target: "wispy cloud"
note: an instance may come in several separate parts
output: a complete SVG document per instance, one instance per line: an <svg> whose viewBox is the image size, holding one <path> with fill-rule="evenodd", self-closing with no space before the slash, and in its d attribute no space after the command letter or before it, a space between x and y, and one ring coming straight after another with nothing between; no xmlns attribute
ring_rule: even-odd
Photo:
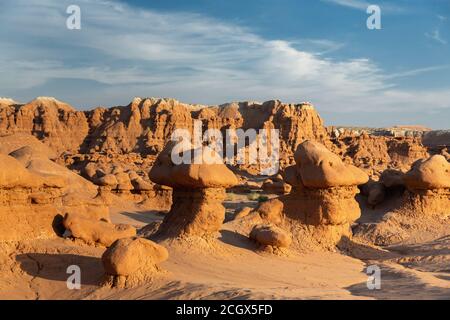
<svg viewBox="0 0 450 320"><path fill-rule="evenodd" d="M370 4L369 2L361 0L323 0L323 1L336 4L339 5L355 9L366 10L367 8Z"/></svg>
<svg viewBox="0 0 450 320"><path fill-rule="evenodd" d="M406 77L410 77L420 75L426 73L437 71L445 70L450 68L450 64L445 64L447 65L440 65L421 68L414 69L396 73L387 75L384 79L393 79Z"/></svg>
<svg viewBox="0 0 450 320"><path fill-rule="evenodd" d="M447 19L447 17L441 15L437 15L438 22L439 22L437 27L431 32L429 33L425 33L425 36L443 45L445 45L449 42L441 36L441 28L445 23Z"/></svg>
<svg viewBox="0 0 450 320"><path fill-rule="evenodd" d="M391 2L379 1L374 2L370 2L363 0L321 0L321 1L353 9L361 10L366 11L370 5L379 5L384 12L389 13L400 13L405 11L405 8L395 4Z"/></svg>
<svg viewBox="0 0 450 320"><path fill-rule="evenodd" d="M0 37L2 52L0 59L0 94L32 92L34 88L44 88L49 91L41 94L58 96L59 84L66 79L89 81L89 88L95 91L95 95L89 95L75 87L69 92L65 90L65 98L76 104L89 105L100 104L109 105L138 96L171 96L188 102L216 104L232 100L263 100L277 98L292 102L304 100L312 101L322 110L333 112L380 112L421 110L432 99L434 103L428 107L434 110L450 108L450 89L410 91L399 89L393 79L438 70L435 66L389 75L370 59L332 59L325 52L339 49L342 44L322 39L308 39L292 42L281 39L270 40L258 35L246 28L197 14L185 13L162 13L157 11L140 9L115 1L78 0L82 13L82 29L76 32L65 29L65 9L73 1L39 0L17 0L4 3L0 15ZM3 26L15 26L8 33ZM56 82L54 88L47 85Z"/></svg>

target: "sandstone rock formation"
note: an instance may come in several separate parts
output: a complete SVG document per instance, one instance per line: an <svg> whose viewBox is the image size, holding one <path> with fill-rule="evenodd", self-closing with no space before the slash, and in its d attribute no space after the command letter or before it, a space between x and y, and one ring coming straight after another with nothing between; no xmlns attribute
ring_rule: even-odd
<svg viewBox="0 0 450 320"><path fill-rule="evenodd" d="M431 131L426 133L423 138L423 142L425 146L431 147L446 146L450 146L450 130L439 130L435 131Z"/></svg>
<svg viewBox="0 0 450 320"><path fill-rule="evenodd" d="M297 165L287 169L285 173L285 180L293 186L291 193L268 201L262 204L255 212L262 220L290 229L294 236L295 241L299 241L299 231L302 239L306 237L326 246L335 246L343 236L351 236L350 225L360 217L360 208L354 197L359 193L358 185L362 185L368 181L368 176L362 171L353 166L344 164L337 155L330 152L322 145L316 142L307 141L299 145L295 155Z"/></svg>
<svg viewBox="0 0 450 320"><path fill-rule="evenodd" d="M420 138L397 138L391 137L370 135L366 133L356 136L342 136L332 139L333 143L331 150L337 154L348 163L351 163L362 169L373 178L377 178L384 170L389 169L407 170L414 161L428 156L427 148L422 145Z"/></svg>
<svg viewBox="0 0 450 320"><path fill-rule="evenodd" d="M99 187L103 198L108 199L111 203L111 195L118 197L117 201L125 200L133 202L144 208L167 210L170 208L171 200L171 190L152 183L149 179L147 174L139 170L139 174L129 166L122 166L114 163L92 162L88 162L82 170L81 174L91 181Z"/></svg>
<svg viewBox="0 0 450 320"><path fill-rule="evenodd" d="M398 190L405 189L399 206L384 216L379 222L362 224L355 229L356 236L377 245L390 245L405 241L414 242L425 239L433 239L440 236L448 230L450 211L450 163L442 156L436 155L429 158L416 161L409 171L405 174L391 170L383 173L382 180L385 185Z"/></svg>
<svg viewBox="0 0 450 320"><path fill-rule="evenodd" d="M104 220L97 220L90 217L87 217L71 213L69 213L64 216L63 225L67 230L66 234L78 239L81 239L87 243L90 244L98 243L106 247L111 246L113 242L119 239L136 236L136 229L131 226L122 224L116 225Z"/></svg>
<svg viewBox="0 0 450 320"><path fill-rule="evenodd" d="M225 217L225 208L221 205L225 197L225 188L231 187L238 183L234 174L222 163L222 159L212 150L205 146L202 150L185 148L184 152L192 153L191 164L182 164L176 165L172 162L171 155L172 151L177 144L176 142L170 142L159 156L149 175L153 182L173 188L172 201L172 206L169 213L165 217L160 229L160 234L170 237L189 236L206 236L219 231Z"/></svg>
<svg viewBox="0 0 450 320"><path fill-rule="evenodd" d="M56 164L39 151L43 149L39 147L35 148L23 146L7 155L0 154L0 239L9 241L25 239L48 238L56 236L55 230L57 218L62 212L75 212L91 217L109 219L109 211L102 202L96 199L97 191L96 187L69 170Z"/></svg>
<svg viewBox="0 0 450 320"><path fill-rule="evenodd" d="M41 238L51 237L54 233L52 227L53 218L57 215L57 210L52 204L61 199L62 195L63 182L59 180L46 179L30 172L20 164L17 160L12 157L4 155L0 155L0 239L13 241L25 238Z"/></svg>
<svg viewBox="0 0 450 320"><path fill-rule="evenodd" d="M280 228L272 225L255 225L250 234L250 238L256 241L260 244L264 246L270 246L274 247L287 248L292 242L291 236L286 232Z"/></svg>
<svg viewBox="0 0 450 320"><path fill-rule="evenodd" d="M18 133L1 136L0 134L0 154L8 154L21 148L25 147L31 150L33 154L38 154L52 160L56 160L58 157L57 153L51 149L51 148L44 144L35 137L29 134L23 133Z"/></svg>
<svg viewBox="0 0 450 320"><path fill-rule="evenodd" d="M411 207L412 210L425 213L446 216L450 215L450 164L442 155L436 155L426 159L420 160L414 163L410 171L405 174L404 179L407 190L405 193L405 204Z"/></svg>
<svg viewBox="0 0 450 320"><path fill-rule="evenodd" d="M235 220L240 219L250 214L253 209L254 208L248 207L244 207L236 211L236 213L234 217Z"/></svg>
<svg viewBox="0 0 450 320"><path fill-rule="evenodd" d="M175 129L187 129L192 135L194 128L193 120L201 121L203 130L216 129L223 131L227 129L278 129L280 133L280 154L282 158L279 164L284 167L290 164L297 145L307 139L328 143L328 136L321 119L310 103L286 104L279 101L268 101L264 103L250 102L231 103L218 106L207 106L183 104L173 99L145 98L135 98L128 106L107 108L99 108L85 112L77 111L67 104L52 98L40 97L26 104L19 104L11 100L3 99L0 105L0 135L19 133L27 133L35 136L59 154L66 152L63 157L67 165L76 167L83 163L86 157L93 159L98 157L134 154L137 161L144 162L148 155L158 155L170 138ZM240 169L259 171L258 165L239 165Z"/></svg>
<svg viewBox="0 0 450 320"><path fill-rule="evenodd" d="M67 151L77 151L87 135L89 129L86 117L84 113L76 110L69 105L53 98L45 97L39 97L27 104L21 105L14 103L6 104L8 103L0 104L0 135L16 133L26 133L34 136L42 141L56 152L61 153Z"/></svg>
<svg viewBox="0 0 450 320"><path fill-rule="evenodd" d="M291 186L283 181L282 175L278 175L276 176L268 179L263 182L262 187L263 191L267 193L278 194L286 194L290 192L291 190Z"/></svg>
<svg viewBox="0 0 450 320"><path fill-rule="evenodd" d="M367 183L361 186L361 193L367 197L367 202L370 206L374 207L379 204L383 202L386 196L386 188L384 184L380 182L374 181L373 182L372 180Z"/></svg>
<svg viewBox="0 0 450 320"><path fill-rule="evenodd" d="M380 177L380 182L387 188L403 188L405 187L404 178L405 174L401 171L392 169L388 169L384 171L383 172Z"/></svg>
<svg viewBox="0 0 450 320"><path fill-rule="evenodd" d="M158 269L157 264L167 260L169 255L167 249L149 240L142 238L136 238L132 237L118 240L113 243L103 254L102 259L105 273L111 277L110 281L113 286L126 287L135 285L152 277Z"/></svg>

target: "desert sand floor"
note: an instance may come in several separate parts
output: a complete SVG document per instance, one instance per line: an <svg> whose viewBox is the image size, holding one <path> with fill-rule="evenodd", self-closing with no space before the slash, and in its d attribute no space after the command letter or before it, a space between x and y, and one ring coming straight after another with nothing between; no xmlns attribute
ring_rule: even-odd
<svg viewBox="0 0 450 320"><path fill-rule="evenodd" d="M162 271L155 276L152 281L136 287L123 289L102 286L103 276L101 256L105 249L86 245L79 241L60 239L4 244L0 245L0 299L446 299L450 298L450 236L418 245L408 245L382 249L354 244L348 255L330 252L300 253L291 250L276 255L257 251L255 245L242 235L237 233L233 221L224 224L218 238L203 242L164 242L170 253L169 260L161 264ZM163 217L156 213L130 212L112 213L113 221L132 224L139 228L150 222L159 220ZM365 272L366 265L378 264L382 271L381 290L369 290L366 284L368 277ZM78 265L81 269L81 290L68 290L66 284L67 275L66 270L69 265Z"/></svg>

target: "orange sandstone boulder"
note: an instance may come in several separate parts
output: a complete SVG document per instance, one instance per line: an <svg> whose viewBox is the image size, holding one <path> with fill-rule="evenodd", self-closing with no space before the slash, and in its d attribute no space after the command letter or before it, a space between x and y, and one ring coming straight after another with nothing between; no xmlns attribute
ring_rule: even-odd
<svg viewBox="0 0 450 320"><path fill-rule="evenodd" d="M121 276L129 276L135 273L140 269L152 268L157 264L167 260L169 255L167 249L150 240L142 238L135 238L131 237L115 241L105 252L102 257L102 260L106 273L110 275Z"/></svg>
<svg viewBox="0 0 450 320"><path fill-rule="evenodd" d="M102 257L102 261L106 274L109 278L110 285L117 287L132 287L146 281L151 281L152 277L159 271L158 264L168 259L169 255L167 249L162 246L157 244L153 241L142 238L131 237L118 240L113 243L104 253Z"/></svg>
<svg viewBox="0 0 450 320"><path fill-rule="evenodd" d="M76 214L66 214L63 221L64 228L69 231L71 236L81 239L88 243L98 243L108 247L118 239L131 237L136 235L136 229L131 226L122 224L116 225L103 220L96 220L91 218L87 218Z"/></svg>
<svg viewBox="0 0 450 320"><path fill-rule="evenodd" d="M406 186L410 189L423 189L427 190L434 189L450 188L450 164L443 155L436 155L427 159L419 160L414 163L410 171L405 174L404 179Z"/></svg>
<svg viewBox="0 0 450 320"><path fill-rule="evenodd" d="M289 247L292 242L291 236L285 231L278 227L271 225L256 225L252 230L250 234L250 239L252 239L264 246L269 246L285 248Z"/></svg>

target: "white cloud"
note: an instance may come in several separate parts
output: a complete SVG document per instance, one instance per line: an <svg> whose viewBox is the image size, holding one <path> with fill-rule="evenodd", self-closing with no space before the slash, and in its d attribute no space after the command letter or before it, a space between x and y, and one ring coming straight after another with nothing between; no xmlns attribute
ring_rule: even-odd
<svg viewBox="0 0 450 320"><path fill-rule="evenodd" d="M330 3L354 9L366 11L370 5L379 5L384 13L401 13L405 11L405 8L394 4L391 2L379 2L381 1L371 2L363 0L321 0L321 1Z"/></svg>
<svg viewBox="0 0 450 320"><path fill-rule="evenodd" d="M324 1L347 7L357 9L364 10L368 9L367 8L370 4L369 2L360 0L324 0Z"/></svg>
<svg viewBox="0 0 450 320"><path fill-rule="evenodd" d="M82 13L82 29L78 31L65 29L65 9L72 1L41 0L17 0L3 3L0 12L0 25L15 25L10 34L0 31L0 40L2 44L0 88L6 91L26 91L55 79L80 79L96 81L104 85L96 97L86 97L75 91L72 98L78 103L83 96L82 104L110 104L129 99L134 96L170 96L189 102L208 104L217 104L232 100L263 100L277 98L293 102L306 100L314 102L321 110L333 112L377 112L395 110L421 110L425 104L435 110L450 107L450 88L432 91L407 91L398 89L391 79L437 70L433 67L407 71L394 75L388 75L373 62L365 58L341 60L327 58L324 53L339 49L341 45L324 39L305 39L294 42L265 39L246 28L196 14L180 13L165 13L149 10L140 10L115 1L78 0ZM357 6L361 1L342 1ZM312 45L320 50L311 50ZM58 96L58 91L50 94Z"/></svg>

